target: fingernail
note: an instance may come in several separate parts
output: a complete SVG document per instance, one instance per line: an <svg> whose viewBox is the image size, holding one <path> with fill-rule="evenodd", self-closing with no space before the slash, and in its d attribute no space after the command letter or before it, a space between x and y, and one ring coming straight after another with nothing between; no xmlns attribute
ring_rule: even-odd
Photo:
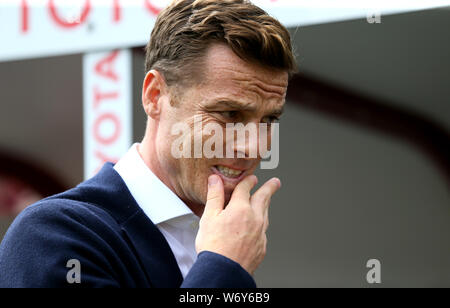
<svg viewBox="0 0 450 308"><path fill-rule="evenodd" d="M278 188L281 188L281 180L277 178L276 179L278 183Z"/></svg>
<svg viewBox="0 0 450 308"><path fill-rule="evenodd" d="M256 175L252 175L253 179L253 181L257 184L258 183L258 179Z"/></svg>
<svg viewBox="0 0 450 308"><path fill-rule="evenodd" d="M212 175L214 176L210 176L208 180L208 185L210 186L215 185L217 184L219 179L218 176Z"/></svg>

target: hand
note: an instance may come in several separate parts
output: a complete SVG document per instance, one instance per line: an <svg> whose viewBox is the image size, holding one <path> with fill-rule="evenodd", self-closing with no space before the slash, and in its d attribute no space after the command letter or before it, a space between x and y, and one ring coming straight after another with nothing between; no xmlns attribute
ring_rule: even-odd
<svg viewBox="0 0 450 308"><path fill-rule="evenodd" d="M237 185L226 208L224 210L224 187L221 178L216 175L211 175L208 180L208 193L204 212L200 221L199 231L196 240L196 247L197 253L204 251L211 251L225 256L238 263L252 275L265 257L267 241L266 232L269 224L268 217L268 209L272 195L281 187L280 179L274 178L268 181L250 197L250 192L257 182L256 176L252 175L245 178Z"/></svg>

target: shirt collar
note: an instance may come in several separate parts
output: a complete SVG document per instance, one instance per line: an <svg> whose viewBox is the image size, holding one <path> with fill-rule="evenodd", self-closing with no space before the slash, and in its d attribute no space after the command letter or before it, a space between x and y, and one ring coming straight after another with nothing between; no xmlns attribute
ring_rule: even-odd
<svg viewBox="0 0 450 308"><path fill-rule="evenodd" d="M145 163L138 152L138 143L135 143L129 150L119 161L114 167L124 181L129 190L139 206L155 225L186 215L195 215L189 207L171 190L155 175Z"/></svg>

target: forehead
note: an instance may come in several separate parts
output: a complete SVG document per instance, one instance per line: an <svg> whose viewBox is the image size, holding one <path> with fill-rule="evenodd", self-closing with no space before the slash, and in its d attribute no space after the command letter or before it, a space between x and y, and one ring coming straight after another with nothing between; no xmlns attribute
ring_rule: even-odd
<svg viewBox="0 0 450 308"><path fill-rule="evenodd" d="M245 61L237 56L227 45L217 44L210 47L204 59L203 76L203 81L201 84L203 88L208 88L210 95L225 95L241 99L255 101L270 101L279 104L284 103L288 81L288 73L264 67L257 64Z"/></svg>

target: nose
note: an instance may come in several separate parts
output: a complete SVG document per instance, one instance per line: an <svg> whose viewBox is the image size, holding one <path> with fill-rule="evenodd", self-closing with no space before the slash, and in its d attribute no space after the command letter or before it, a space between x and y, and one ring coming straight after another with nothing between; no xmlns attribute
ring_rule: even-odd
<svg viewBox="0 0 450 308"><path fill-rule="evenodd" d="M227 129L227 138L233 145L233 157L237 158L252 159L256 159L260 160L264 154L260 152L270 145L270 135L267 134L267 126L262 126L261 128L260 123L251 122L244 125L240 123L235 124L235 129L229 133ZM233 137L231 140L228 136ZM227 157L229 157L228 152L227 153Z"/></svg>

